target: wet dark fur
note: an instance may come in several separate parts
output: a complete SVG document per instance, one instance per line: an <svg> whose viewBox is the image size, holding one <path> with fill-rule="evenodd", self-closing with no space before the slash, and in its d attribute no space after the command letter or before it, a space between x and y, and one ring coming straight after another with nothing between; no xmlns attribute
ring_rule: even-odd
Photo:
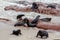
<svg viewBox="0 0 60 40"><path fill-rule="evenodd" d="M47 39L48 37L48 32L40 30L39 30L36 37L40 36L42 39L45 35Z"/></svg>
<svg viewBox="0 0 60 40"><path fill-rule="evenodd" d="M39 20L46 22L50 22L52 18L43 18Z"/></svg>
<svg viewBox="0 0 60 40"><path fill-rule="evenodd" d="M21 36L21 30L19 29L17 30L13 30L12 35L14 35L18 36L20 34Z"/></svg>
<svg viewBox="0 0 60 40"><path fill-rule="evenodd" d="M23 17L25 15L23 14L19 14L21 15L17 15L17 19L19 19Z"/></svg>
<svg viewBox="0 0 60 40"><path fill-rule="evenodd" d="M24 22L19 22L15 24L14 27L19 26L24 26Z"/></svg>
<svg viewBox="0 0 60 40"><path fill-rule="evenodd" d="M36 3L34 1L32 4L32 9L38 9L38 7Z"/></svg>
<svg viewBox="0 0 60 40"><path fill-rule="evenodd" d="M26 17L24 20L24 21L28 26L29 27L36 27L36 24L33 24L30 22L29 21Z"/></svg>
<svg viewBox="0 0 60 40"><path fill-rule="evenodd" d="M48 5L47 8L50 8L48 7L56 9L56 6L54 5Z"/></svg>
<svg viewBox="0 0 60 40"><path fill-rule="evenodd" d="M39 15L30 23L34 24L38 24L37 23L39 19L40 15Z"/></svg>

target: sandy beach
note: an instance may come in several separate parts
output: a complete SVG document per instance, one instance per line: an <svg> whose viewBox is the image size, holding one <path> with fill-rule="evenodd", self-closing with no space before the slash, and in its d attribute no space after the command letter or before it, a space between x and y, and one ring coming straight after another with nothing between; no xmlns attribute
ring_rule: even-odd
<svg viewBox="0 0 60 40"><path fill-rule="evenodd" d="M60 40L60 32L55 31L51 30L46 30L49 34L49 38L45 39L37 38L36 37L38 30L42 30L41 29L35 28L26 28L22 26L18 27L15 27L11 24L10 23L13 23L11 22L6 22L6 23L2 21L0 21L0 40L50 40L59 39ZM19 29L22 31L22 35L17 36L15 35L10 35L14 29L15 30L16 30ZM9 23L9 24L8 24L8 23Z"/></svg>
<svg viewBox="0 0 60 40"><path fill-rule="evenodd" d="M11 11L10 9L9 11L6 11L4 9L4 7L9 5L18 5L19 6L19 4L16 4L16 3L11 3L6 1L2 1L2 0L0 1L0 18L6 18L12 21L2 21L2 20L0 20L0 40L56 40L57 39L57 40L60 40L60 31L54 31L54 30L46 30L49 33L49 37L47 39L36 38L37 32L42 29L38 29L38 28L25 28L26 27L20 26L20 27L14 27L14 25L17 20L16 20L16 17L18 14L25 14L25 15L27 18L34 18L35 16L37 16L37 15L41 15L41 18L44 18L44 17L51 17L52 19L51 22L55 23L60 24L60 17L57 16L57 17L56 16L51 16L51 15L43 15L43 14L38 14L33 12L15 12L15 11ZM22 35L16 36L15 35L10 35L12 33L13 30L21 29ZM32 15L32 13L34 14ZM29 14L28 14L29 13ZM42 30L43 30L43 29Z"/></svg>

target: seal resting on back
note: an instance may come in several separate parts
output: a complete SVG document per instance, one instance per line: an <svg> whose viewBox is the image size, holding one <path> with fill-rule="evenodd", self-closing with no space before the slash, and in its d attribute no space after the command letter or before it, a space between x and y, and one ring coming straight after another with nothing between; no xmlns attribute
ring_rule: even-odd
<svg viewBox="0 0 60 40"><path fill-rule="evenodd" d="M60 31L60 25L55 23L50 22L51 20L49 22L45 22L43 19L43 21L39 20L36 25L37 28L47 30L53 30ZM32 19L29 20L31 24L32 20Z"/></svg>
<svg viewBox="0 0 60 40"><path fill-rule="evenodd" d="M26 23L28 27L36 27L36 24L33 24L30 22L29 21L26 17L24 20L25 25Z"/></svg>

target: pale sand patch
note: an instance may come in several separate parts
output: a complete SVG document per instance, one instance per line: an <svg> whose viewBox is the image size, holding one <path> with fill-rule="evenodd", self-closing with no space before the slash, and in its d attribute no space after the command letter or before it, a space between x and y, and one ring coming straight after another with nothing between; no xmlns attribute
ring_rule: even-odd
<svg viewBox="0 0 60 40"><path fill-rule="evenodd" d="M31 28L19 27L15 27L13 26L15 22L10 22L12 21L8 22L4 21L0 21L0 40L51 40L60 38L60 33L58 32L52 31L48 31L49 33L49 38L48 39L44 39L38 38L35 37L39 29L35 28ZM0 16L1 18L5 18L10 19L15 21L16 20L16 16L21 13L22 13L24 12L20 12L10 11L4 11L4 7L10 5L17 5L17 4L4 1L1 0L0 3ZM16 30L17 29L21 29L22 33L22 35L20 36L10 35L12 32L12 30ZM56 21L55 18L56 17L51 17L52 18L53 18L52 22L57 23L55 22L60 23L60 19L59 21L60 17L57 17ZM35 17L37 14L38 13L34 14L32 16L32 12L30 13L23 13L25 14L26 14L27 17L31 17L31 16ZM41 17L50 17L49 15L48 16L44 15L41 15ZM30 14L31 14L30 16L29 14ZM36 0L34 0L34 1L35 1Z"/></svg>
<svg viewBox="0 0 60 40"><path fill-rule="evenodd" d="M5 25L5 23L0 21L0 40L50 40L59 39L60 37L60 36L59 32L54 31L50 31L50 33L48 30L49 36L50 37L46 39L36 38L36 35L38 31L39 30L41 29L33 28L27 28L20 26L22 27L15 27L9 23L14 23L12 22L8 22L7 24L7 21ZM9 35L11 34L13 30L18 30L16 29L21 29L22 35L17 36L13 35Z"/></svg>

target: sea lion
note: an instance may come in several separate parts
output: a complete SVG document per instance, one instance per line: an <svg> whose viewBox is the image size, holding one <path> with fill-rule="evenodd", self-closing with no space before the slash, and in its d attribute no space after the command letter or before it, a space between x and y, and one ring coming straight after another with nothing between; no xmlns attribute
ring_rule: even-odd
<svg viewBox="0 0 60 40"><path fill-rule="evenodd" d="M48 7L55 9L56 9L56 6L54 5L48 5L47 8L50 8Z"/></svg>
<svg viewBox="0 0 60 40"><path fill-rule="evenodd" d="M24 22L17 22L14 26L14 27L19 26L24 26Z"/></svg>
<svg viewBox="0 0 60 40"><path fill-rule="evenodd" d="M39 19L40 15L37 15L35 19L30 23L34 24L38 24L37 23Z"/></svg>
<svg viewBox="0 0 60 40"><path fill-rule="evenodd" d="M40 12L38 8L38 7L37 3L33 2L32 5L31 9L33 9L31 10L37 12L38 9L38 12Z"/></svg>
<svg viewBox="0 0 60 40"><path fill-rule="evenodd" d="M13 30L12 35L14 35L18 36L20 34L21 35L22 34L20 29L16 30Z"/></svg>
<svg viewBox="0 0 60 40"><path fill-rule="evenodd" d="M36 24L33 24L30 22L29 21L26 17L24 20L25 24L27 24L28 27L36 27Z"/></svg>
<svg viewBox="0 0 60 40"><path fill-rule="evenodd" d="M48 38L48 36L49 36L47 31L39 30L36 37L41 36L42 39L45 35L46 38Z"/></svg>

